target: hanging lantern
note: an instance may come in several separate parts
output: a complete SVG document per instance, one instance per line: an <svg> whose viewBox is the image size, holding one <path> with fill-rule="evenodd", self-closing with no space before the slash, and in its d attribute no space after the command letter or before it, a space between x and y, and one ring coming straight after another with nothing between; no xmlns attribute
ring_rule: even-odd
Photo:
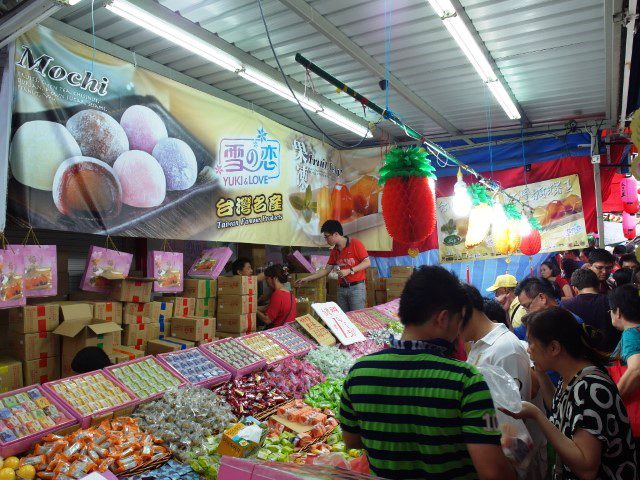
<svg viewBox="0 0 640 480"><path fill-rule="evenodd" d="M623 205L624 211L630 214L635 214L638 210L638 195L637 191L638 189L637 182L635 178L631 176L627 176L621 180L620 185L620 194Z"/></svg>
<svg viewBox="0 0 640 480"><path fill-rule="evenodd" d="M472 201L467 190L467 186L463 180L461 169L459 168L457 175L457 181L454 186L454 195L452 201L452 211L456 217L464 217L468 216L472 206Z"/></svg>
<svg viewBox="0 0 640 480"><path fill-rule="evenodd" d="M540 232L541 228L539 222L534 218L530 218L528 221L530 224L529 234L522 236L520 246L520 250L523 255L527 255L531 257L536 254L540 252L541 248L541 234Z"/></svg>
<svg viewBox="0 0 640 480"><path fill-rule="evenodd" d="M429 160L425 151L416 147L411 147L407 149L394 148L385 155L385 165L379 170L380 178L379 183L383 186L381 202L386 229L391 237L400 243L407 244L414 244L422 242L435 231L436 221L436 215L434 190L430 181L435 179L435 169Z"/></svg>
<svg viewBox="0 0 640 480"><path fill-rule="evenodd" d="M501 213L494 214L494 222L492 228L492 237L494 245L494 249L497 254L504 255L509 255L516 252L520 245L521 239L520 231L521 229L521 214L514 203L510 203L503 206L496 202L494 206L494 212L498 206Z"/></svg>
<svg viewBox="0 0 640 480"><path fill-rule="evenodd" d="M465 248L470 249L480 244L487 236L492 224L492 218L494 213L492 208L493 202L488 193L487 188L483 185L477 183L469 186L468 189L469 196L471 197L473 205L469 214L468 226L465 241Z"/></svg>
<svg viewBox="0 0 640 480"><path fill-rule="evenodd" d="M630 214L625 211L622 215L622 223L623 233L626 239L633 240L636 236L636 231L637 219L635 215Z"/></svg>

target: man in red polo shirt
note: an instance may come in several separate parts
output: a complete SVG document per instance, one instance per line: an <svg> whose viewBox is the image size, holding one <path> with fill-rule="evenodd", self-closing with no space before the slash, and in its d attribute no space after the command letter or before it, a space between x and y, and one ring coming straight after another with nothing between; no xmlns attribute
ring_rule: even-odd
<svg viewBox="0 0 640 480"><path fill-rule="evenodd" d="M297 287L306 282L328 276L335 267L339 277L339 283L337 303L344 312L362 309L366 307L365 271L371 264L367 251L361 242L357 239L344 236L342 226L338 220L328 220L321 226L321 231L328 245L333 247L326 267L311 275L298 280L295 285Z"/></svg>

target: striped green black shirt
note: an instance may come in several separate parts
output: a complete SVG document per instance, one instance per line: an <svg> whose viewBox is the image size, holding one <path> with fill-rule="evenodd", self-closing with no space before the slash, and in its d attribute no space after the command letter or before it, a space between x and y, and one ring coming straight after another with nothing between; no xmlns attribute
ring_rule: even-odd
<svg viewBox="0 0 640 480"><path fill-rule="evenodd" d="M339 417L344 430L361 436L373 473L388 479L476 479L477 475L466 447L470 443L500 445L500 432L496 427L495 410L487 384L474 366L448 357L444 343L435 342L395 341L391 348L359 359L349 373L344 384Z"/></svg>

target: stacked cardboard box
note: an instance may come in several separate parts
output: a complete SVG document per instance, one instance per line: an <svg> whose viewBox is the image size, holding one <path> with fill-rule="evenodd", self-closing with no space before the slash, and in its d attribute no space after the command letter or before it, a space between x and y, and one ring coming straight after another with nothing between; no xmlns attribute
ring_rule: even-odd
<svg viewBox="0 0 640 480"><path fill-rule="evenodd" d="M377 305L385 303L387 301L386 282L386 278L380 278L377 268L368 268L366 272L367 307L371 307Z"/></svg>
<svg viewBox="0 0 640 480"><path fill-rule="evenodd" d="M3 355L0 358L0 393L2 393L20 388L24 385L23 380L22 363L14 358Z"/></svg>
<svg viewBox="0 0 640 480"><path fill-rule="evenodd" d="M117 335L123 329L114 322L94 318L93 305L85 303L77 304L64 304L60 306L60 325L52 332L61 337L62 346L61 365L61 374L63 378L75 374L71 368L71 363L77 352L86 347L95 346L102 348L107 355L112 355Z"/></svg>
<svg viewBox="0 0 640 480"><path fill-rule="evenodd" d="M217 335L221 337L221 333L228 333L232 334L241 333L250 333L256 330L257 324L256 312L258 304L257 277L235 276L218 278L217 321Z"/></svg>
<svg viewBox="0 0 640 480"><path fill-rule="evenodd" d="M216 338L216 318L210 317L186 316L188 317L173 317L171 321L171 327L172 337L193 342L197 345L214 341Z"/></svg>
<svg viewBox="0 0 640 480"><path fill-rule="evenodd" d="M195 346L195 342L193 342L173 337L165 337L164 339L152 340L147 342L147 355L156 355L158 354L187 349Z"/></svg>
<svg viewBox="0 0 640 480"><path fill-rule="evenodd" d="M25 386L37 383L42 383L60 378L60 342L58 337L52 333L59 325L59 304L46 304L35 306L28 306L10 309L8 313L7 352L14 358L21 361L21 372Z"/></svg>
<svg viewBox="0 0 640 480"><path fill-rule="evenodd" d="M294 293L297 299L308 299L312 303L323 303L327 301L327 293L326 276L303 284L302 286L294 289ZM292 275L292 282L294 283L299 279L307 277L311 275L310 273L297 273Z"/></svg>
<svg viewBox="0 0 640 480"><path fill-rule="evenodd" d="M249 244L240 243L238 246L238 257L244 257L249 259L252 265L254 270L256 270L260 267L266 265L267 262L266 257L266 250L264 245Z"/></svg>
<svg viewBox="0 0 640 480"><path fill-rule="evenodd" d="M337 302L338 280L337 278L327 278L327 284L326 282L327 290L327 301L330 302Z"/></svg>
<svg viewBox="0 0 640 480"><path fill-rule="evenodd" d="M194 315L204 317L215 317L216 307L217 287L217 283L215 279L186 279L183 295L195 299Z"/></svg>
<svg viewBox="0 0 640 480"><path fill-rule="evenodd" d="M386 301L390 301L400 297L407 281L414 271L413 267L407 266L391 266L391 277L386 280L386 289L387 297Z"/></svg>

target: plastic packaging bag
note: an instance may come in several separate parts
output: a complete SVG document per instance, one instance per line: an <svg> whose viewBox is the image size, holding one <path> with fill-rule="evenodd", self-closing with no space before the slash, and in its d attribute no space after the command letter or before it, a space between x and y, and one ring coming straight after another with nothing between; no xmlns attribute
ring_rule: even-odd
<svg viewBox="0 0 640 480"><path fill-rule="evenodd" d="M523 421L508 416L496 409L500 407L515 413L521 410L521 399L518 386L513 378L501 367L490 365L484 365L477 368L484 377L491 393L496 410L498 425L502 433L501 444L504 454L521 473L526 470L534 454L534 443Z"/></svg>

